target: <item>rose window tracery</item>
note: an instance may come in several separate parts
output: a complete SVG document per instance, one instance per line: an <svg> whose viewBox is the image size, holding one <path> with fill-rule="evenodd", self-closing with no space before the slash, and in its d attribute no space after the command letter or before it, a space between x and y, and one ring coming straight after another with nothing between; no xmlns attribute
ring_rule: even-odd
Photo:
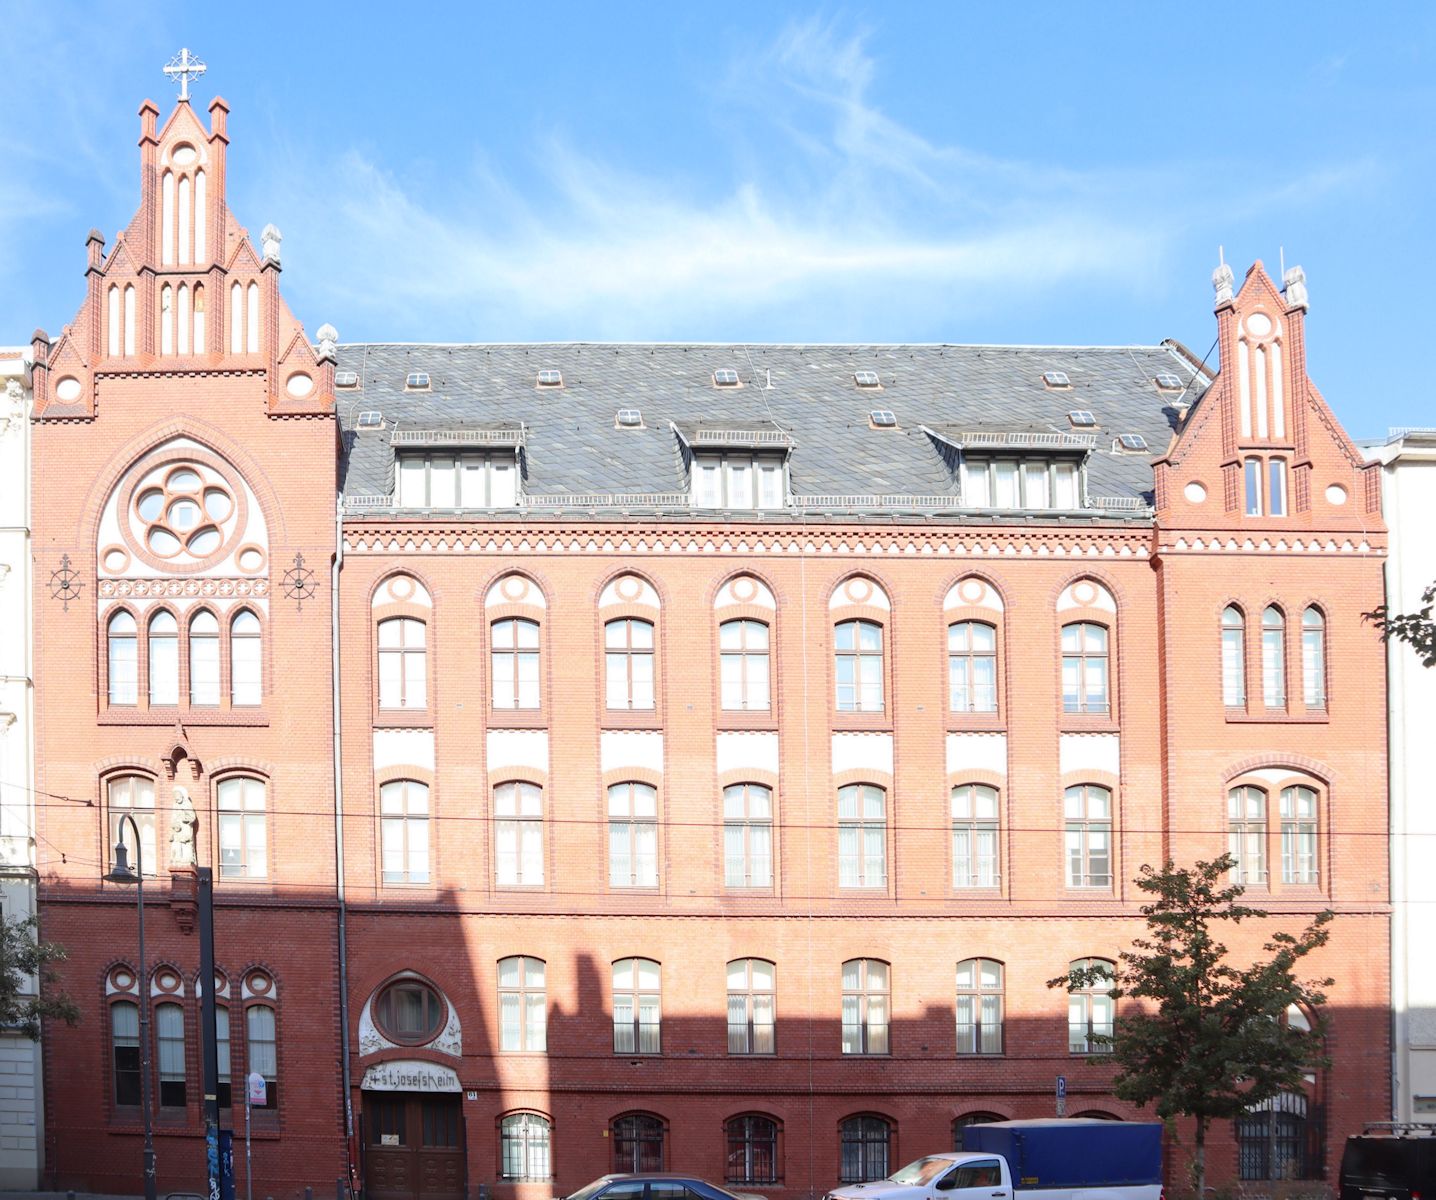
<svg viewBox="0 0 1436 1200"><path fill-rule="evenodd" d="M212 465L192 459L166 462L148 470L129 492L125 539L134 551L154 565L170 569L191 569L212 564L228 554L243 529L243 501L236 485Z"/></svg>

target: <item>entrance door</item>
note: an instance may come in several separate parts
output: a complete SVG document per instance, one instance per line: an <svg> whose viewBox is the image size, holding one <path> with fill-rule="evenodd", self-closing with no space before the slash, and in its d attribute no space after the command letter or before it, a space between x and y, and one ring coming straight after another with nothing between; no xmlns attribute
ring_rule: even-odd
<svg viewBox="0 0 1436 1200"><path fill-rule="evenodd" d="M390 1093L364 1092L366 1138L366 1191L371 1200L464 1200L466 1175L460 1095L456 1094Z"/></svg>

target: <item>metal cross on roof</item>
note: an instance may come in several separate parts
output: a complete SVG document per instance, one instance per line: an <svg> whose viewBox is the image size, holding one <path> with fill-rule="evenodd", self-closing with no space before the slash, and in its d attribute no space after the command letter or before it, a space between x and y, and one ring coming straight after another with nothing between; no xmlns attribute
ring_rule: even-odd
<svg viewBox="0 0 1436 1200"><path fill-rule="evenodd" d="M206 64L191 55L187 48L182 48L179 54L173 57L163 69L164 73L180 83L179 101L189 101L189 84L192 79L196 79L206 71Z"/></svg>

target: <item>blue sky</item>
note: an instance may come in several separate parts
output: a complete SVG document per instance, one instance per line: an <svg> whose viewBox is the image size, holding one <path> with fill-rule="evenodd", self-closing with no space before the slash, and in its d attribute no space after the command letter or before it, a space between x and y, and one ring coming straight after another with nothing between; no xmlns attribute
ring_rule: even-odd
<svg viewBox="0 0 1436 1200"><path fill-rule="evenodd" d="M95 225L111 240L138 204L137 104L149 95L167 116L176 93L159 69L183 44L210 65L193 90L200 111L216 93L230 102L229 203L254 234L271 220L284 232L284 293L311 333L328 320L346 340L924 341L1124 345L1177 337L1202 355L1213 343L1210 276L1221 244L1240 278L1253 259L1303 265L1310 281L1310 374L1354 437L1380 436L1393 425L1436 425L1425 359L1433 340L1427 304L1436 270L1436 4L914 4L673 3L160 5L10 1L0 105L0 343L70 321L83 295L84 236Z"/></svg>

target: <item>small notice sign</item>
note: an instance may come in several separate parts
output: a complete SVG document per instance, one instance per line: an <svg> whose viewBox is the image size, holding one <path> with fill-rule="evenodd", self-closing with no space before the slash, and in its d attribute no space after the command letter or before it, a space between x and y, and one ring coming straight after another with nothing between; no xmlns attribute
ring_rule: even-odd
<svg viewBox="0 0 1436 1200"><path fill-rule="evenodd" d="M399 1135L396 1133L385 1133L381 1135L380 1144L384 1146L399 1146Z"/></svg>
<svg viewBox="0 0 1436 1200"><path fill-rule="evenodd" d="M251 1072L247 1077L247 1101L252 1106L265 1106L267 1099L267 1085L264 1076L257 1072Z"/></svg>

